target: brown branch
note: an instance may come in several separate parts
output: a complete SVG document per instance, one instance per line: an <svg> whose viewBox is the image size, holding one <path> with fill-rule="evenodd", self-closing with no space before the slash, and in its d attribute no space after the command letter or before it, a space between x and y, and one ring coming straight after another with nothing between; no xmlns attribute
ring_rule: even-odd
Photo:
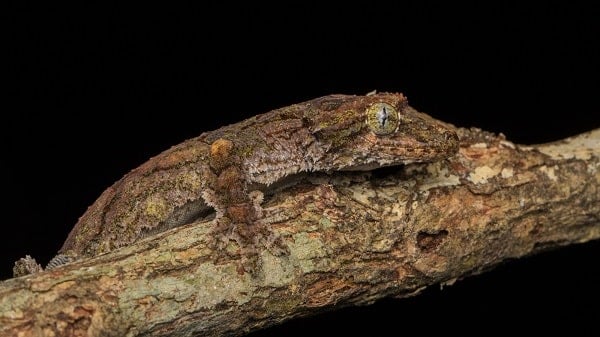
<svg viewBox="0 0 600 337"><path fill-rule="evenodd" d="M342 173L312 176L292 187L279 192L264 204L267 222L289 245L290 255L275 257L266 251L260 253L262 264L255 275L239 273L239 259L213 261L213 252L206 246L211 224L200 223L163 233L119 250L49 271L0 283L0 336L169 336L218 335L235 336L327 308L369 303L386 296L410 297L431 284L448 283L481 272L506 259L528 255L544 249L600 238L600 129L557 143L529 147L517 146L499 137L482 131L460 129L462 147L458 155L444 162L365 173Z"/></svg>

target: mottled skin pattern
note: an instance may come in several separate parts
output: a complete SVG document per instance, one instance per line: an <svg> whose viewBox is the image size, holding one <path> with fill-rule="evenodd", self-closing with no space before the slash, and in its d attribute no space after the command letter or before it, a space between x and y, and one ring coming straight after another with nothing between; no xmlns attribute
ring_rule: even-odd
<svg viewBox="0 0 600 337"><path fill-rule="evenodd" d="M242 256L259 245L284 253L285 249L277 239L269 235L269 229L260 227L262 190L285 177L301 172L353 170L367 170L385 166L441 160L454 154L458 149L458 139L455 133L442 123L409 107L403 94L379 93L365 96L331 95L279 109L206 133L168 149L130 172L108 189L91 205L72 230L59 253L59 263L81 256L92 256L130 244L143 237L194 221L211 211L215 212L215 242L221 247L232 240L238 242Z"/></svg>

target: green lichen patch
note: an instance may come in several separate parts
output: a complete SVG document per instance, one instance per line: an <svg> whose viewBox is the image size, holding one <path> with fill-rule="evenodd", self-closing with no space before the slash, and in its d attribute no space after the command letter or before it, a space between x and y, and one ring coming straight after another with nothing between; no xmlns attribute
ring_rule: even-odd
<svg viewBox="0 0 600 337"><path fill-rule="evenodd" d="M325 247L321 239L317 236L304 232L293 234L293 241L288 244L290 252L290 257L296 261L303 272L311 272L318 268L322 265L321 261L327 254Z"/></svg>

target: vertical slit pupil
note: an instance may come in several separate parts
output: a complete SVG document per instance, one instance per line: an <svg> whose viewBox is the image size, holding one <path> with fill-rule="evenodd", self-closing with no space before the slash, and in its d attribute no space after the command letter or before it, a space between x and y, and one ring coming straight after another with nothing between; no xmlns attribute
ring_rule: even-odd
<svg viewBox="0 0 600 337"><path fill-rule="evenodd" d="M377 118L380 125L380 127L382 127L383 128L387 120L388 116L388 115L385 105L377 114Z"/></svg>

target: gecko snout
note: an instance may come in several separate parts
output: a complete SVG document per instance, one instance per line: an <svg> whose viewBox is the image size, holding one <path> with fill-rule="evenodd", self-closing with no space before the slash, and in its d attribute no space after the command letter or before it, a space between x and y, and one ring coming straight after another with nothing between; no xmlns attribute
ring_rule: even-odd
<svg viewBox="0 0 600 337"><path fill-rule="evenodd" d="M446 147L452 152L454 152L454 153L458 151L459 144L459 140L458 135L453 131L449 130L442 132L442 139L445 146Z"/></svg>

